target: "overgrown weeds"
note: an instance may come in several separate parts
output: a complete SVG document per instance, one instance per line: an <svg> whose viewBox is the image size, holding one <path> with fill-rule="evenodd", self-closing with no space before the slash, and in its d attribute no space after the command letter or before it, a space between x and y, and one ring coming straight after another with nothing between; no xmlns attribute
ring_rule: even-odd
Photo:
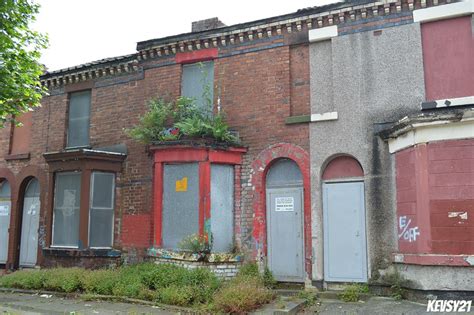
<svg viewBox="0 0 474 315"><path fill-rule="evenodd" d="M400 300L406 298L407 292L408 291L404 288L410 286L410 281L406 279L399 273L397 269L394 268L393 271L386 274L382 276L382 281L385 283L389 284L391 289L391 297L395 299Z"/></svg>
<svg viewBox="0 0 474 315"><path fill-rule="evenodd" d="M273 291L263 285L261 278L244 275L239 275L221 288L214 296L214 302L215 310L227 313L237 313L239 314L246 313L257 308L262 305L270 302L275 296Z"/></svg>
<svg viewBox="0 0 474 315"><path fill-rule="evenodd" d="M354 283L352 284L347 286L342 293L339 294L339 298L344 301L347 302L358 302L362 293L369 293L369 289L367 284L358 284Z"/></svg>
<svg viewBox="0 0 474 315"><path fill-rule="evenodd" d="M258 279L265 287L270 288L274 288L277 282L273 276L273 275L270 270L266 267L265 267L262 275L259 271L258 266L256 263L246 263L240 268L238 276L241 277L249 277Z"/></svg>
<svg viewBox="0 0 474 315"><path fill-rule="evenodd" d="M97 295L104 295L142 299L159 303L203 309L214 312L231 312L244 313L254 309L270 301L273 297L273 293L268 287L274 280L269 271L266 275L259 274L257 266L253 264L246 265L242 268L242 272L234 279L225 283L220 280L210 271L204 268L189 269L167 264L142 263L113 269L86 270L79 268L59 268L40 270L22 270L0 277L0 287L53 291L69 293L73 292L84 293L86 297L93 298Z"/></svg>
<svg viewBox="0 0 474 315"><path fill-rule="evenodd" d="M316 305L317 301L318 301L318 297L316 292L311 290L302 290L297 296L297 297L304 300L305 301L305 305L306 307L310 307Z"/></svg>

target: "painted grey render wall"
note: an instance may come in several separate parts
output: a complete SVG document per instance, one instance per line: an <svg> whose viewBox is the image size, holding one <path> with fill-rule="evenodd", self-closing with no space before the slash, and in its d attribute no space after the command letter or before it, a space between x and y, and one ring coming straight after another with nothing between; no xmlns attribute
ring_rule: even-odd
<svg viewBox="0 0 474 315"><path fill-rule="evenodd" d="M383 29L381 34L377 35L372 31L351 34L335 37L329 40L310 44L311 113L314 114L337 111L339 120L315 122L310 123L310 146L311 163L313 254L313 280L323 280L323 232L321 176L325 166L333 157L342 154L352 155L361 163L365 176L366 217L369 278L376 278L378 270L388 267L391 253L397 250L396 200L393 157L389 154L387 144L374 135L376 124L395 121L410 113L419 112L421 104L425 97L420 25L417 23Z"/></svg>

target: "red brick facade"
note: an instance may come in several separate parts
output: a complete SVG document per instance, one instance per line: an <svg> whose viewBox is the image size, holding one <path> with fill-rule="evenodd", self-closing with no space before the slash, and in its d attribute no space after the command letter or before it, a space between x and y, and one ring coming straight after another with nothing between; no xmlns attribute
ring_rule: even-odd
<svg viewBox="0 0 474 315"><path fill-rule="evenodd" d="M12 208L8 267L13 268L18 265L18 253L15 249L19 241L22 196L25 183L22 179L33 176L39 179L41 190L40 243L38 254L38 265L66 264L95 265L101 253L83 254L71 251L61 258L49 251L43 251L50 243L52 212L53 173L43 157L44 153L64 150L66 143L69 92L91 89L90 146L95 149L121 144L126 144L127 156L116 176L114 237L114 249L121 250L123 255L141 255L145 249L153 245L153 227L151 217L153 206L153 159L146 146L130 139L123 130L138 124L140 116L146 111L147 101L157 97L172 99L180 96L181 76L181 61L171 55L153 59L141 60L136 65L139 70L63 85L50 89L50 96L42 98L42 106L32 113L31 139L28 159L3 159L8 156L11 136L9 127L0 130L0 173L12 186ZM285 125L285 119L291 116L309 114L309 79L308 46L298 39L301 34L288 34L284 31L282 35L248 42L234 47L228 46L215 49L214 62L214 92L215 104L219 103L231 128L237 130L243 143L248 149L236 173L235 209L237 244L249 249L253 248L251 237L253 226L253 189L251 181L251 165L260 152L277 143L288 143L308 152L309 146L308 125ZM117 258L106 256L102 262L113 261Z"/></svg>

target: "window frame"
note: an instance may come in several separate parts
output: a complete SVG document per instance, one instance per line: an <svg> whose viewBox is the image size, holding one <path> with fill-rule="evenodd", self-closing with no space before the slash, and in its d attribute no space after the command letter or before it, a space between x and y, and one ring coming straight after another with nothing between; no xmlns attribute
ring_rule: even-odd
<svg viewBox="0 0 474 315"><path fill-rule="evenodd" d="M94 249L108 249L113 248L114 241L115 223L115 211L116 205L115 200L116 178L116 174L112 172L109 172L97 170L92 170L90 178L89 208L88 213L88 231L87 235L89 248ZM90 244L91 234L90 236L91 230L91 212L93 208L97 210L106 210L112 211L112 217L111 221L112 226L111 233L111 245L106 247L102 246L91 246ZM94 189L95 174L99 173L104 174L109 174L113 176L111 191L111 208L93 207Z"/></svg>
<svg viewBox="0 0 474 315"><path fill-rule="evenodd" d="M154 189L153 218L153 237L152 241L155 247L166 249L163 245L163 232L162 223L163 206L164 164L174 164L199 162L199 235L205 235L205 225L206 220L211 218L211 204L210 200L211 178L211 164L224 164L233 166L234 174L233 205L232 213L233 217L233 236L234 246L237 235L237 230L238 222L235 217L240 215L240 207L238 206L239 192L235 187L240 179L241 173L242 155L246 152L246 148L236 147L228 148L224 150L207 147L194 148L196 147L181 147L177 146L164 148L157 146L150 148L154 155L154 168L153 185Z"/></svg>
<svg viewBox="0 0 474 315"><path fill-rule="evenodd" d="M69 150L73 149L84 148L89 148L90 146L90 126L91 118L92 96L92 89L84 89L86 90L82 90L72 91L68 93L68 104L67 109L66 126L65 149ZM71 115L71 100L73 95L76 94L86 93L87 91L89 94L89 109L88 114L87 137L87 144L74 146L70 146L69 144L70 140L71 120L70 113Z"/></svg>
<svg viewBox="0 0 474 315"><path fill-rule="evenodd" d="M226 163L217 163L213 162L215 163L210 163L210 185L209 189L210 207L210 220L211 218L210 230L211 234L213 230L213 225L212 214L213 210L212 203L212 173L213 165L228 166L232 167L232 175L231 196L232 203L231 208L231 214L230 216L232 228L231 246L235 248L236 241L236 237L235 233L236 227L236 215L235 211L236 207L236 191L235 187L236 179L236 170L235 165ZM214 242L213 244L213 248L211 248L211 253L226 253L222 251L217 251L214 247Z"/></svg>
<svg viewBox="0 0 474 315"><path fill-rule="evenodd" d="M53 201L52 218L51 239L51 243L50 247L52 248L77 249L80 247L78 245L74 246L66 245L55 245L54 242L54 237L55 217L56 217L55 213L55 209L57 194L57 178L56 176L60 174L79 174L80 176L80 186L82 186L82 175L83 175L81 170L70 170L72 171L56 172L55 172L53 176L54 180ZM80 219L81 211L81 201L82 189L79 195L79 205L78 209L79 213L79 219ZM80 242L80 220L79 221L78 226L79 224L78 231L79 233L78 238L78 242Z"/></svg>
<svg viewBox="0 0 474 315"><path fill-rule="evenodd" d="M209 115L212 115L214 110L214 92L215 70L215 64L213 59L210 60L198 61L191 63L182 64L181 69L180 95L194 100L196 103L195 105L200 109L204 111L208 109L206 109L207 104L204 104L205 100L203 96L205 92L205 83L210 83L211 95L211 102L209 110ZM201 85L202 94L199 99L195 96L191 97L183 95L184 86L185 80L185 68L198 67L201 65L205 65L207 64L211 65L212 71L208 72L206 76L206 82L202 82L204 78L199 78ZM198 101L202 99L203 104L200 104ZM192 81L194 82L194 77Z"/></svg>
<svg viewBox="0 0 474 315"><path fill-rule="evenodd" d="M122 164L127 155L114 152L102 152L85 149L76 149L76 150L45 153L43 155L49 167L49 173L48 190L52 192L48 197L46 207L47 208L45 245L44 250L52 249L61 250L75 250L80 251L94 249L89 246L89 215L91 179L93 172L114 173L114 199L115 201L118 174L122 172ZM78 172L82 172L81 181L81 197L79 222L79 247L74 248L68 247L60 247L52 245L54 203L55 195L55 174L62 172ZM113 233L116 233L115 228L115 216L116 206L114 200L114 212ZM114 244L110 247L113 248Z"/></svg>

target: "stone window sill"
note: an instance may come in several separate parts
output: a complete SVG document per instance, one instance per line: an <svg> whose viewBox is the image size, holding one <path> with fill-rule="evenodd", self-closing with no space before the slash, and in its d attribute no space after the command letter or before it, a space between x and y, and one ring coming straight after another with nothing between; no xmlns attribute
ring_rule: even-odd
<svg viewBox="0 0 474 315"><path fill-rule="evenodd" d="M121 251L114 249L85 249L81 250L72 248L44 248L42 253L46 256L69 257L121 257Z"/></svg>
<svg viewBox="0 0 474 315"><path fill-rule="evenodd" d="M12 154L5 156L5 160L9 161L10 160L25 160L30 159L30 153L23 153L21 154Z"/></svg>
<svg viewBox="0 0 474 315"><path fill-rule="evenodd" d="M474 255L455 255L433 254L415 254L393 253L392 259L394 263L411 264L415 265L448 266L474 266Z"/></svg>

